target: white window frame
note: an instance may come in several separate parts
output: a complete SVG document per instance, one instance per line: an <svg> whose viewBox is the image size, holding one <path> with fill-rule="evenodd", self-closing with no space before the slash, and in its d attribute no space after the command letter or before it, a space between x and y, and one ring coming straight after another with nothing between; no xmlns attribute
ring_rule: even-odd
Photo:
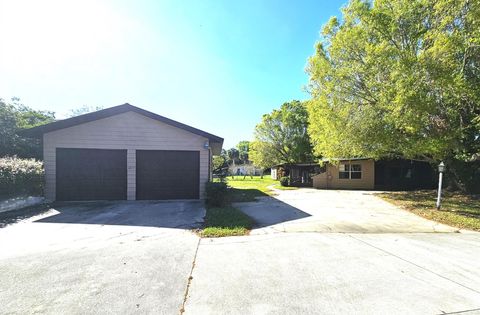
<svg viewBox="0 0 480 315"><path fill-rule="evenodd" d="M343 163L339 163L339 179L360 180L362 179L362 164ZM356 178L352 178L352 173L359 174L360 174L360 177ZM341 177L340 173L347 173L349 177ZM353 170L354 168L358 167L359 170Z"/></svg>

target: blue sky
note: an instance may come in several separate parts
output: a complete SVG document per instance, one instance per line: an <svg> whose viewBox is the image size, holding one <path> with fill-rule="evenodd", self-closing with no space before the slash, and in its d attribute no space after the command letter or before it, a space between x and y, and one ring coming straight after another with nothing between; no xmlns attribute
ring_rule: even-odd
<svg viewBox="0 0 480 315"><path fill-rule="evenodd" d="M58 118L63 118L72 109L86 105L108 107L127 102L225 138L225 148L232 147L241 140L252 140L254 127L264 115L288 100L309 98L303 90L309 79L304 71L307 59L312 53L322 25L333 15L339 15L344 1L264 1L258 0L236 1L203 0L193 1L47 1L0 0L0 97L7 99L15 95L32 108L55 111Z"/></svg>

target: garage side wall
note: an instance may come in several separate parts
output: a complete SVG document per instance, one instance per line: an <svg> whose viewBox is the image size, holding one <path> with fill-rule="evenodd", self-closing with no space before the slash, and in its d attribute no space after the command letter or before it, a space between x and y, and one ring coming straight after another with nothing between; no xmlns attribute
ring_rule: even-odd
<svg viewBox="0 0 480 315"><path fill-rule="evenodd" d="M56 148L78 148L101 149L122 149L127 150L127 200L135 200L136 192L136 150L175 150L198 151L200 155L200 181L199 185L201 198L204 196L205 183L209 178L209 150L204 148L204 144L207 139L178 128L163 123L133 112L128 112L121 114L44 134L43 143L45 175L46 179L45 188L45 197L50 200L55 200L56 192Z"/></svg>

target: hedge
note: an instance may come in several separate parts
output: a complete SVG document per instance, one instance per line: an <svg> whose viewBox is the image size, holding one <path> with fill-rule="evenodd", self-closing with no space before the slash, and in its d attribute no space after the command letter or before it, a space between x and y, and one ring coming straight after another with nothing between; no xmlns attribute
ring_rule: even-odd
<svg viewBox="0 0 480 315"><path fill-rule="evenodd" d="M44 176L43 163L34 159L22 159L15 157L6 157L0 158L0 198L7 198L23 196L39 196L43 195Z"/></svg>

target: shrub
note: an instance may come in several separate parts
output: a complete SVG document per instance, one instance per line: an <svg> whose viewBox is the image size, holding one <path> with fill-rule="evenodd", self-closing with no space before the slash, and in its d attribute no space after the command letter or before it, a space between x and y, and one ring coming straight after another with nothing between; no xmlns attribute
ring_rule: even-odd
<svg viewBox="0 0 480 315"><path fill-rule="evenodd" d="M289 177L283 176L285 177L281 177L280 180L281 187L282 186L289 186Z"/></svg>
<svg viewBox="0 0 480 315"><path fill-rule="evenodd" d="M480 161L469 162L457 161L451 161L451 168L447 168L447 173L445 178L447 182L452 179L451 169L454 168L456 172L458 178L459 183L463 185L466 191L471 194L480 194ZM455 184L452 186L455 187Z"/></svg>
<svg viewBox="0 0 480 315"><path fill-rule="evenodd" d="M228 202L228 193L227 184L224 182L207 182L206 185L206 203L208 206L215 207L220 207L226 205Z"/></svg>
<svg viewBox="0 0 480 315"><path fill-rule="evenodd" d="M43 188L44 178L43 163L34 159L23 159L15 157L6 157L0 158L0 197L15 197L24 195L35 196L43 195Z"/></svg>

